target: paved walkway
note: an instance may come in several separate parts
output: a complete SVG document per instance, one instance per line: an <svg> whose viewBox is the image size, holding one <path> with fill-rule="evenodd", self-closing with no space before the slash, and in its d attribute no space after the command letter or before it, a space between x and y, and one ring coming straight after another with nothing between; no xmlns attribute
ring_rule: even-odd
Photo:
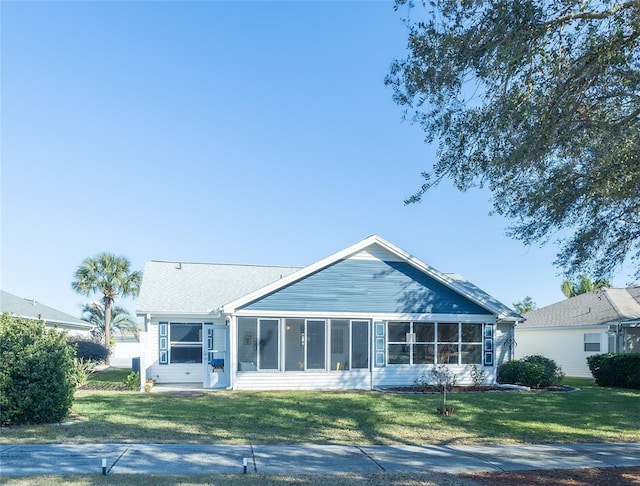
<svg viewBox="0 0 640 486"><path fill-rule="evenodd" d="M640 466L640 443L614 444L589 444L466 446L404 446L266 445L129 444L74 444L0 445L0 476L10 476L55 474L90 474L101 473L104 459L106 474L140 473L145 474L244 473L244 462L248 474L257 472L267 474L370 472L418 472L431 471L455 474L469 472L564 468L592 468Z"/></svg>

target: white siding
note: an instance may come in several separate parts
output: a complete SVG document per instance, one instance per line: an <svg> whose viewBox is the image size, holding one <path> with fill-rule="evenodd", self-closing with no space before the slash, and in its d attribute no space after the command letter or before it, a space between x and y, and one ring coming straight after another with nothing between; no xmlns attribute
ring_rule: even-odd
<svg viewBox="0 0 640 486"><path fill-rule="evenodd" d="M382 368L376 368L372 373L368 370L353 370L346 372L333 372L325 373L303 372L298 373L294 372L236 372L236 389L241 390L342 390L355 389L368 390L373 388L397 386L413 386L424 371L428 374L433 369L432 365L417 366L403 365L393 365ZM474 383L471 377L472 365L448 366L457 375L457 385L470 385ZM487 385L495 382L495 367L480 367L486 372L485 381Z"/></svg>
<svg viewBox="0 0 640 486"><path fill-rule="evenodd" d="M321 373L307 372L289 372L285 373L279 372L272 373L266 372L236 372L236 389L241 390L328 390L371 389L370 376L368 370L360 370L358 371Z"/></svg>
<svg viewBox="0 0 640 486"><path fill-rule="evenodd" d="M374 386L379 387L402 386L411 386L415 385L417 380L425 373L428 382L431 382L431 372L434 368L433 365L390 365L383 368L376 368L374 371ZM456 383L459 385L472 385L473 381L471 377L471 372L474 365L448 365L448 367L456 376ZM485 384L490 384L494 383L495 371L495 367L485 367L478 365L478 368L485 371Z"/></svg>
<svg viewBox="0 0 640 486"><path fill-rule="evenodd" d="M370 260L393 261L403 261L401 258L387 250L377 245L371 245L365 249L349 257L349 259L360 260Z"/></svg>
<svg viewBox="0 0 640 486"><path fill-rule="evenodd" d="M540 355L554 360L562 369L567 376L591 378L592 376L588 368L586 360L588 356L607 352L607 336L604 328L585 327L570 329L535 329L517 328L516 360L531 355ZM601 332L601 352L584 352L584 333Z"/></svg>
<svg viewBox="0 0 640 486"><path fill-rule="evenodd" d="M158 322L154 321L148 327L148 332L146 342L146 362L149 366L147 373L147 377L152 379L159 383L200 383L201 386L203 382L203 363L175 364L160 365L158 362ZM180 321L185 323L185 320Z"/></svg>

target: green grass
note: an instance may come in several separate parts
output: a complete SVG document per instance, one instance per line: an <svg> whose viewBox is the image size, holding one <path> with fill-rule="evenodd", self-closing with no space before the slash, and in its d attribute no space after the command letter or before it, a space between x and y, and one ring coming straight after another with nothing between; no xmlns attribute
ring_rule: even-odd
<svg viewBox="0 0 640 486"><path fill-rule="evenodd" d="M212 392L200 397L184 397L167 394L149 394L121 391L78 391L72 410L84 420L71 426L44 425L3 428L0 443L89 442L177 443L278 444L312 443L331 444L453 444L601 442L640 442L640 391L597 387L589 380L571 379L567 383L581 387L581 391L565 393L537 392L512 392L450 393L447 402L456 409L452 416L440 416L435 411L442 401L439 394L397 394L373 392ZM104 377L94 374L92 380L99 381ZM108 379L116 379L114 374L107 374Z"/></svg>

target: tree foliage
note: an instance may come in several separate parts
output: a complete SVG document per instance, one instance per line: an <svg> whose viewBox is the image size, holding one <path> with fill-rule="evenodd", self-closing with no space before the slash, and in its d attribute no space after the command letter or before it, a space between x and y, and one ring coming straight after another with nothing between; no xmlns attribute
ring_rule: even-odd
<svg viewBox="0 0 640 486"><path fill-rule="evenodd" d="M95 338L103 338L105 331L105 309L103 304L94 300L84 305L82 309L82 320L92 323L94 327L92 334ZM127 309L114 305L111 309L111 315L110 326L112 330L117 330L122 333L126 332L130 332L137 337L138 333L135 321Z"/></svg>
<svg viewBox="0 0 640 486"><path fill-rule="evenodd" d="M598 289L611 287L610 283L606 280L600 280L592 281L587 275L578 275L575 281L569 280L564 280L561 286L561 289L564 295L568 298L589 292Z"/></svg>
<svg viewBox="0 0 640 486"><path fill-rule="evenodd" d="M74 363L74 351L67 343L66 334L53 329L46 329L43 322L19 318L5 313L0 316L0 426L59 422L67 416L71 407L76 386L76 375Z"/></svg>
<svg viewBox="0 0 640 486"><path fill-rule="evenodd" d="M71 286L76 292L88 296L92 294L101 294L104 307L104 337L105 346L109 346L111 337L110 326L112 307L117 296L124 297L135 296L139 294L142 275L141 271L132 271L130 261L125 257L107 253L102 253L90 258L86 258L76 270Z"/></svg>
<svg viewBox="0 0 640 486"><path fill-rule="evenodd" d="M573 0L433 0L419 8L409 4L405 21L409 30L407 58L395 60L385 82L393 88L395 101L406 108L406 114L425 129L427 143L438 141L438 157L432 170L423 172L424 184L407 202L417 202L432 186L449 177L461 191L484 185L492 191L494 210L514 222L507 233L527 244L545 243L557 235L562 246L556 261L569 274L587 273L601 279L610 276L628 259L637 263L640 256L640 0ZM396 9L405 5L407 0L396 0ZM636 277L640 277L640 267L636 267Z"/></svg>
<svg viewBox="0 0 640 486"><path fill-rule="evenodd" d="M519 314L523 314L537 309L537 305L530 296L526 296L522 301L516 302L513 304L515 309Z"/></svg>

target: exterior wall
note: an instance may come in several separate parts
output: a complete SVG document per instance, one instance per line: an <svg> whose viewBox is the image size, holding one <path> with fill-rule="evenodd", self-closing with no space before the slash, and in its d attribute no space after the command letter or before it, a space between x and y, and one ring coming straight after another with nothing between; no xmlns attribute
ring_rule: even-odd
<svg viewBox="0 0 640 486"><path fill-rule="evenodd" d="M152 379L161 384L165 383L197 383L202 386L204 379L204 363L159 364L159 322L166 322L170 321L175 322L202 323L205 320L195 319L187 319L176 316L171 318L153 318L151 322L147 325L147 330L145 342L145 361L147 368L146 377Z"/></svg>
<svg viewBox="0 0 640 486"><path fill-rule="evenodd" d="M587 365L586 358L592 355L608 352L608 338L606 326L585 327L566 329L538 329L516 328L517 345L515 358L520 359L529 355L541 355L554 360L562 369L566 376L591 378L592 376ZM584 352L584 333L601 333L601 347L599 352Z"/></svg>

